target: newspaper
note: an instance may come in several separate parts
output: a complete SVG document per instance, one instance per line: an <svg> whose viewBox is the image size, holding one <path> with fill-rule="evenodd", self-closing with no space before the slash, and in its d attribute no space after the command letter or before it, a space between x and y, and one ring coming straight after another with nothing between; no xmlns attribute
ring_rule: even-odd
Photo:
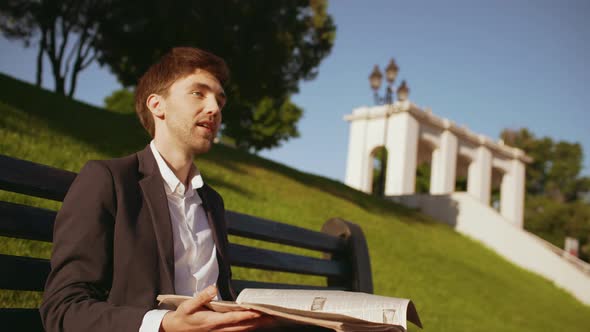
<svg viewBox="0 0 590 332"><path fill-rule="evenodd" d="M212 301L208 304L208 308L218 312L226 312L236 310L255 310L293 323L315 325L332 329L336 331L396 331L405 332L407 328L407 320L422 328L421 323L414 305L410 300L356 292L317 290L252 289L244 289L237 298L236 302L222 301ZM191 298L187 296L171 295L160 295L157 299L162 304L177 306L185 300Z"/></svg>

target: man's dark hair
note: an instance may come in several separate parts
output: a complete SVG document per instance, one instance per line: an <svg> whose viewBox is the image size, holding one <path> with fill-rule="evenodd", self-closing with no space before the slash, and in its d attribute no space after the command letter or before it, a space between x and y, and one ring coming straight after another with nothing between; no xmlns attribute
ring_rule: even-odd
<svg viewBox="0 0 590 332"><path fill-rule="evenodd" d="M135 109L141 123L151 136L154 137L155 133L154 119L146 104L147 99L150 94L154 93L166 96L170 87L175 81L193 73L198 69L204 70L211 74L219 81L222 86L226 83L229 78L229 70L224 60L213 54L197 48L187 47L177 47L172 49L161 58L157 63L153 64L139 80L138 84L135 91Z"/></svg>

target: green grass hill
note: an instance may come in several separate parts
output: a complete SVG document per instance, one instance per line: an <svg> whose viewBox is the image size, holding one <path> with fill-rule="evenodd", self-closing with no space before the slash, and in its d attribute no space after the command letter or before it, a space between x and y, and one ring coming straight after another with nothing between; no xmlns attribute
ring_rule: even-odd
<svg viewBox="0 0 590 332"><path fill-rule="evenodd" d="M376 294L412 298L428 331L590 331L590 307L584 305L549 281L513 265L479 243L457 233L450 227L433 221L417 212L354 190L338 182L303 172L247 153L223 146L216 146L211 152L196 161L206 181L222 194L228 209L317 230L330 217L340 217L360 224L368 240ZM77 172L88 159L103 159L125 155L143 148L150 141L133 114L114 113L79 102L67 100L50 92L0 74L0 153ZM0 238L0 253L49 257L51 245L39 242ZM236 278L244 277L277 281L322 284L322 279L285 273L272 275L258 271L235 269ZM0 291L0 307L37 306L39 293ZM58 203L0 191L0 199L58 209ZM409 330L419 331L414 325Z"/></svg>

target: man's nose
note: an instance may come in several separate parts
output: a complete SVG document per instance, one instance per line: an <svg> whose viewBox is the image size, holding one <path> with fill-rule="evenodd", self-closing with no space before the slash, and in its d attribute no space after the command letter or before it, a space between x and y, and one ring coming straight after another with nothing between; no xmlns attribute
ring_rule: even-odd
<svg viewBox="0 0 590 332"><path fill-rule="evenodd" d="M220 113L220 108L216 98L213 96L208 96L206 100L205 110L207 114L214 115L214 116Z"/></svg>

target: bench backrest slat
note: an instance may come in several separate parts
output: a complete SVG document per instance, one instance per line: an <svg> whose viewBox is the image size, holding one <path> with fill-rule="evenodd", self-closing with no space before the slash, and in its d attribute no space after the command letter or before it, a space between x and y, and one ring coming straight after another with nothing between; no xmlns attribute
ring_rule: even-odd
<svg viewBox="0 0 590 332"><path fill-rule="evenodd" d="M51 210L12 203L0 201L0 236L51 242L52 238L53 225L55 220L56 212Z"/></svg>
<svg viewBox="0 0 590 332"><path fill-rule="evenodd" d="M44 198L58 201L62 201L76 176L76 173L71 172L27 161L0 155L0 163L2 171L0 173L0 189L36 197Z"/></svg>
<svg viewBox="0 0 590 332"><path fill-rule="evenodd" d="M3 329L5 328L9 330L18 331L26 331L31 332L40 331L44 331L41 321L39 311L38 309L0 308L0 321L2 325Z"/></svg>
<svg viewBox="0 0 590 332"><path fill-rule="evenodd" d="M340 287L327 287L323 286L303 285L292 284L276 283L259 282L255 281L237 280L233 280L232 284L237 293L241 292L244 288L256 288L279 289L301 289L324 290L348 290Z"/></svg>
<svg viewBox="0 0 590 332"><path fill-rule="evenodd" d="M0 275L0 289L24 290L31 291L41 291L44 289L45 281L50 271L50 265L48 260L44 259L6 255L0 254L0 265L3 271Z"/></svg>
<svg viewBox="0 0 590 332"><path fill-rule="evenodd" d="M228 221L228 230L229 234L255 239L294 246L314 250L328 252L336 252L345 250L347 245L346 240L326 234L295 226L280 223L244 214L231 211L226 211L226 218Z"/></svg>
<svg viewBox="0 0 590 332"><path fill-rule="evenodd" d="M230 265L270 270L332 277L344 276L348 274L348 270L343 262L315 258L263 249L234 244L229 243L229 247Z"/></svg>

